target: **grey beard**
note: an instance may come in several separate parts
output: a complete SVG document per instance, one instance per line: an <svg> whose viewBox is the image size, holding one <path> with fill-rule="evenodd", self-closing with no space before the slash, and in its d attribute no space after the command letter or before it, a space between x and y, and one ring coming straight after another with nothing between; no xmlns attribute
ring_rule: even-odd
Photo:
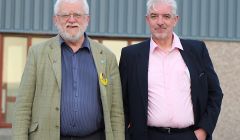
<svg viewBox="0 0 240 140"><path fill-rule="evenodd" d="M80 31L75 35L71 35L63 31L60 31L59 29L59 33L64 40L71 42L77 42L84 33L85 32Z"/></svg>
<svg viewBox="0 0 240 140"><path fill-rule="evenodd" d="M80 29L76 35L71 35L69 34L61 28L62 27L57 26L58 31L61 37L65 40L71 42L77 42L80 38L80 37L84 35L84 30L85 32L84 28L83 30Z"/></svg>

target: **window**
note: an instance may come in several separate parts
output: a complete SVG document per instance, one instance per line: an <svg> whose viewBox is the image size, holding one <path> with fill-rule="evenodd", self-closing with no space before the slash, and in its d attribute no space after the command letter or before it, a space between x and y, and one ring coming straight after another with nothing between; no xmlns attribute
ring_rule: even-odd
<svg viewBox="0 0 240 140"><path fill-rule="evenodd" d="M14 107L14 103L16 99L17 90L19 85L25 64L26 60L27 52L27 38L23 37L4 37L3 40L4 44L3 45L4 50L3 57L3 77L2 82L3 80L2 97L2 111L5 115L5 122L12 122L13 113Z"/></svg>

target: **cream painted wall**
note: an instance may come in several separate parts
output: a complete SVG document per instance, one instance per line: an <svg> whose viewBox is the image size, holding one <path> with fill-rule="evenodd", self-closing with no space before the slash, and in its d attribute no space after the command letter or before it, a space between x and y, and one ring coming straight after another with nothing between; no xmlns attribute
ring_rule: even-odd
<svg viewBox="0 0 240 140"><path fill-rule="evenodd" d="M32 39L32 45L43 42L49 39L49 38L35 37L33 38Z"/></svg>
<svg viewBox="0 0 240 140"><path fill-rule="evenodd" d="M112 40L103 40L102 43L103 44L113 52L116 56L118 63L120 58L121 53L121 49L124 47L126 47L128 43L127 42L127 41Z"/></svg>
<svg viewBox="0 0 240 140"><path fill-rule="evenodd" d="M18 37L5 37L4 40L4 53L3 72L3 82L6 83L19 83L21 79L22 72L25 65L27 52L27 40L26 38Z"/></svg>

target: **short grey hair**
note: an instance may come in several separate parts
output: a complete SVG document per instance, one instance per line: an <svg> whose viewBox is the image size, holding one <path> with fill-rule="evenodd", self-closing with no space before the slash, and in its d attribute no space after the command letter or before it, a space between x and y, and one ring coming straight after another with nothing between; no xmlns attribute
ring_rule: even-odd
<svg viewBox="0 0 240 140"><path fill-rule="evenodd" d="M146 3L147 9L147 15L149 15L152 8L154 8L154 5L157 4L167 4L171 6L172 8L172 14L177 15L177 4L175 0L148 0L147 5Z"/></svg>
<svg viewBox="0 0 240 140"><path fill-rule="evenodd" d="M85 9L83 9L85 13L85 14L89 14L89 6L87 0L57 0L54 6L54 15L58 15L57 14L59 11L59 7L62 2L71 3L79 2L83 2L83 8Z"/></svg>

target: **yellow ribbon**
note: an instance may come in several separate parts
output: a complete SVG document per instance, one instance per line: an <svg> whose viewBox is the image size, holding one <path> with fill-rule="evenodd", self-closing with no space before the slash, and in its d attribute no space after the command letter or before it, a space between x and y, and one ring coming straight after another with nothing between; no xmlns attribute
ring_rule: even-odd
<svg viewBox="0 0 240 140"><path fill-rule="evenodd" d="M101 73L100 74L99 78L102 84L106 86L108 83L108 79L103 75L105 74Z"/></svg>

